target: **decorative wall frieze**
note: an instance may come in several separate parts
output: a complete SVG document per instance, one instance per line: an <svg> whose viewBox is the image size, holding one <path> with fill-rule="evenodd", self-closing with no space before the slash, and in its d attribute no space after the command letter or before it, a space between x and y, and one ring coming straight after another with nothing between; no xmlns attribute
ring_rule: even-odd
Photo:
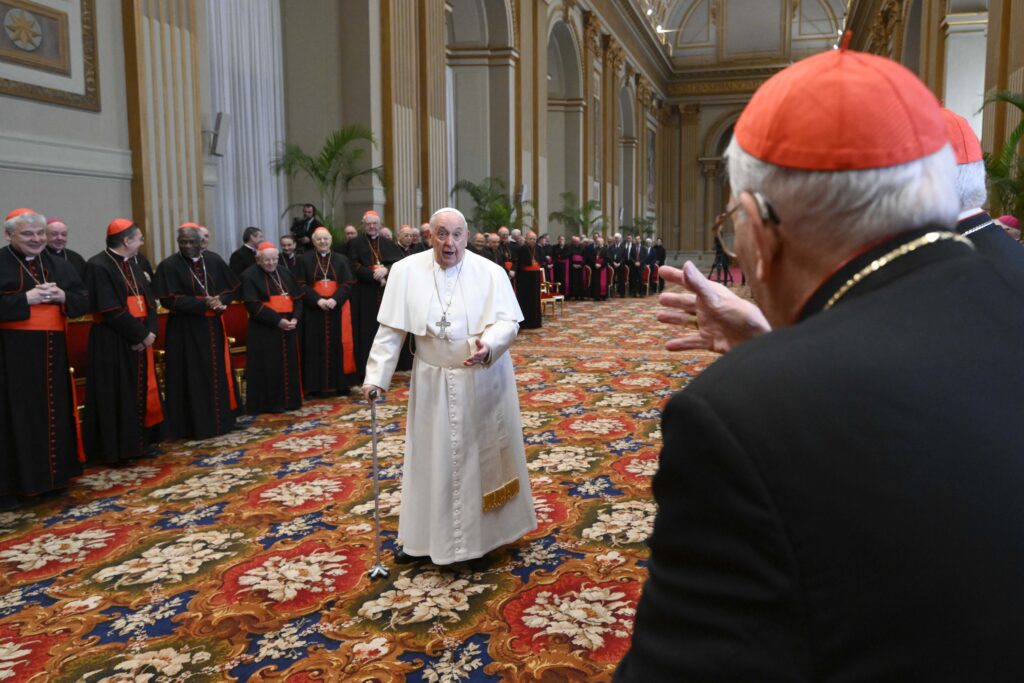
<svg viewBox="0 0 1024 683"><path fill-rule="evenodd" d="M765 82L767 78L759 79L743 79L720 81L678 82L669 84L667 88L668 96L673 97L712 95L742 94L752 93Z"/></svg>

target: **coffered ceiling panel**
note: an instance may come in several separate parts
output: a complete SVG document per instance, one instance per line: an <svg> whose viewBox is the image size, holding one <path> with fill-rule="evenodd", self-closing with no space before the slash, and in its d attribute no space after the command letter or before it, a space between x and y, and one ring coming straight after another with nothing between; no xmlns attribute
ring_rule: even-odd
<svg viewBox="0 0 1024 683"><path fill-rule="evenodd" d="M784 64L831 47L838 39L837 33L843 24L846 0L630 0L639 16L644 16L676 70L686 71L697 68L738 67L753 65Z"/></svg>

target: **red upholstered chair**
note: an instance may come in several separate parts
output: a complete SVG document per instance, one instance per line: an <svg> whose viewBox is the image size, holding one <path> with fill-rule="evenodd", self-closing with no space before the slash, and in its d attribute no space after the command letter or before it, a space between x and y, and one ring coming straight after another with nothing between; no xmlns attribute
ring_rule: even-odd
<svg viewBox="0 0 1024 683"><path fill-rule="evenodd" d="M66 331L66 343L68 360L71 376L75 386L76 400L76 408L80 413L84 408L86 393L86 385L88 374L88 344L89 334L92 324L92 316L84 316L68 320Z"/></svg>
<svg viewBox="0 0 1024 683"><path fill-rule="evenodd" d="M655 264L651 266L651 274L650 279L651 285L654 289L655 293L658 293L659 289L659 266Z"/></svg>
<svg viewBox="0 0 1024 683"><path fill-rule="evenodd" d="M228 306L222 317L228 339L232 367L237 385L243 401L245 397L244 371L246 362L248 315L243 302L235 301Z"/></svg>
<svg viewBox="0 0 1024 683"><path fill-rule="evenodd" d="M645 295L649 295L650 291L651 275L651 267L648 265L644 265L641 271L641 285L643 286Z"/></svg>
<svg viewBox="0 0 1024 683"><path fill-rule="evenodd" d="M153 345L156 364L155 371L161 396L165 396L165 354L166 332L167 323L169 316L169 310L159 305L158 310L158 330L156 339Z"/></svg>

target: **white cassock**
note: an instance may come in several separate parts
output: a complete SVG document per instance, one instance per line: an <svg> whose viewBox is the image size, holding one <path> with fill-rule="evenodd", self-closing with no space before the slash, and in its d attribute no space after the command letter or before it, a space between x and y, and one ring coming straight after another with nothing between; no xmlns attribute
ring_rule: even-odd
<svg viewBox="0 0 1024 683"><path fill-rule="evenodd" d="M409 399L398 540L409 555L428 556L438 565L478 558L496 547L515 541L537 526L531 494L513 366L508 350L516 336L523 316L505 271L496 264L467 250L460 265L445 269L436 264L433 249L405 257L391 268L378 317L379 327L368 360L364 383L388 389L407 332L414 335L415 356ZM478 338L490 347L490 356L484 364L466 367L462 363L475 352Z"/></svg>

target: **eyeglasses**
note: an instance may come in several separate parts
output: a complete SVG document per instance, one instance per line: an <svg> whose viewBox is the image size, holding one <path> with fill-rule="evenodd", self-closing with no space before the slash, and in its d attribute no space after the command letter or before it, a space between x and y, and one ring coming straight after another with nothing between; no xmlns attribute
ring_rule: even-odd
<svg viewBox="0 0 1024 683"><path fill-rule="evenodd" d="M771 222L777 225L781 222L778 217L772 206L764 197L761 193L756 191L751 193L758 207L759 216L763 222ZM716 218L712 228L724 223L727 220L731 219L732 215L742 206L738 201L732 207Z"/></svg>

